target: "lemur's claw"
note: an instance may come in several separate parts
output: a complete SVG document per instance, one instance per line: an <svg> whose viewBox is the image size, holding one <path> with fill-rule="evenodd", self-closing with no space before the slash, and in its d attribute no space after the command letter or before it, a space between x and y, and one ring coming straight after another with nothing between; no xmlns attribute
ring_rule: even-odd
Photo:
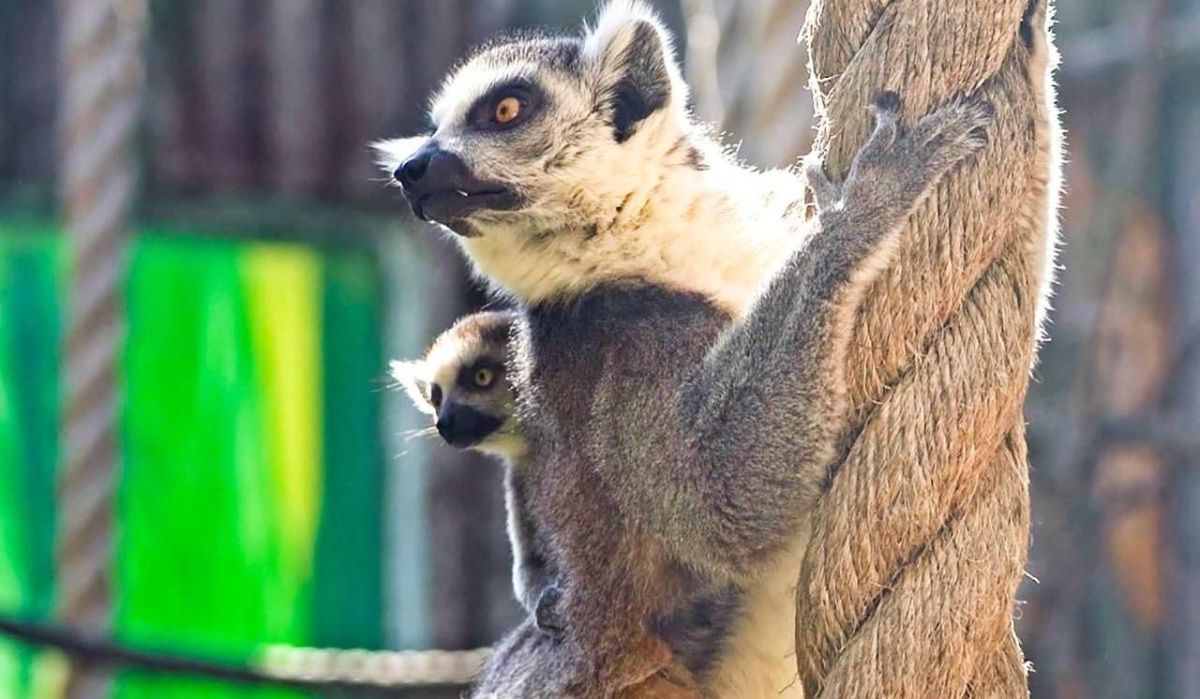
<svg viewBox="0 0 1200 699"><path fill-rule="evenodd" d="M899 93L889 90L881 90L876 95L874 101L874 107L877 112L898 113L901 107L901 101Z"/></svg>
<svg viewBox="0 0 1200 699"><path fill-rule="evenodd" d="M870 158L879 155L894 144L898 136L898 123L901 100L898 93L891 91L881 91L876 97L872 107L875 122L873 131L862 149L862 157Z"/></svg>

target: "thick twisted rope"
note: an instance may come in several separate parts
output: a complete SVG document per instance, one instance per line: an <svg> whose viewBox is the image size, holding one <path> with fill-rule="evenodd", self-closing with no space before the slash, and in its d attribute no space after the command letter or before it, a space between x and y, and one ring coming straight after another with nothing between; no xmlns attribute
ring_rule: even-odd
<svg viewBox="0 0 1200 699"><path fill-rule="evenodd" d="M118 454L116 442L117 402L115 379L123 333L119 292L124 266L123 250L136 182L132 150L137 119L140 76L139 36L145 0L61 0L61 46L63 66L62 139L62 188L71 259L70 301L65 353L64 458L59 482L58 511L59 616L66 622L99 628L107 626L111 612L109 567L112 553L112 499ZM106 676L90 668L76 668L67 680L67 697L98 698L106 694Z"/></svg>
<svg viewBox="0 0 1200 699"><path fill-rule="evenodd" d="M914 215L899 258L867 294L846 367L853 418L844 458L813 517L813 535L797 589L797 655L800 678L809 697L901 697L1024 696L1028 693L1022 657L1013 631L1012 616L1028 543L1028 480L1021 408L1037 343L1052 248L1054 207L1057 203L1057 126L1047 71L1053 60L1042 0L874 0L815 0L806 21L812 83L819 119L817 146L833 173L844 173L871 125L865 105L879 88L899 91L908 122L958 96L972 94L988 99L997 109L987 149L951 174Z"/></svg>

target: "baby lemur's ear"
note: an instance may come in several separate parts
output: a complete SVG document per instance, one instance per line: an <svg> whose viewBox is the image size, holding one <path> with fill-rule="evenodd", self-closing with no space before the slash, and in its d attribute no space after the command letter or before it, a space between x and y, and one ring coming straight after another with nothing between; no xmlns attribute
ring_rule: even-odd
<svg viewBox="0 0 1200 699"><path fill-rule="evenodd" d="M407 393L417 409L424 413L434 416L438 413L431 402L430 393L430 382L426 377L425 364L419 360L409 361L394 360L390 364L390 373L392 377Z"/></svg>
<svg viewBox="0 0 1200 699"><path fill-rule="evenodd" d="M614 136L619 143L627 140L645 118L672 104L681 105L687 101L686 87L681 78L670 35L654 11L638 0L614 0L602 10L595 27L586 32L583 55L595 72L600 105L611 114Z"/></svg>

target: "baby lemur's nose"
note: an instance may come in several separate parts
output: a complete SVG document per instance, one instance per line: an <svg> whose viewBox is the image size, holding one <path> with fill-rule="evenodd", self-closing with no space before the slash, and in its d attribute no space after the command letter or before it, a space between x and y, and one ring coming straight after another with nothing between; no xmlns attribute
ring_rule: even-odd
<svg viewBox="0 0 1200 699"><path fill-rule="evenodd" d="M457 411L443 411L437 420L435 425L438 433L446 442L452 442L455 435Z"/></svg>
<svg viewBox="0 0 1200 699"><path fill-rule="evenodd" d="M502 425L503 420L493 415L486 414L469 405L447 401L442 407L435 425L438 432L447 443L456 447L465 448L477 445L497 430Z"/></svg>

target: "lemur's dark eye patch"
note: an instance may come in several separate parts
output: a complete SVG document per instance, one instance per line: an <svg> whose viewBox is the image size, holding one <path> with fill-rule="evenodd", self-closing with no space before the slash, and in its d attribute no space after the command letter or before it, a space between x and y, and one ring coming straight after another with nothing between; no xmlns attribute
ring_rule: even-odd
<svg viewBox="0 0 1200 699"><path fill-rule="evenodd" d="M435 410L439 409L443 399L443 393L441 388L437 384L433 384L430 389L430 402Z"/></svg>
<svg viewBox="0 0 1200 699"><path fill-rule="evenodd" d="M527 122L536 114L543 102L542 92L532 82L524 79L517 79L502 84L494 88L477 100L468 112L468 122L471 127L486 130L508 130Z"/></svg>
<svg viewBox="0 0 1200 699"><path fill-rule="evenodd" d="M475 386L481 389L486 389L492 386L495 379L496 373L494 370L488 367L480 367L475 372L473 379Z"/></svg>
<svg viewBox="0 0 1200 699"><path fill-rule="evenodd" d="M495 386L498 378L502 375L503 365L486 359L476 362L468 367L461 369L458 378L458 383L465 389L471 391L487 391Z"/></svg>

